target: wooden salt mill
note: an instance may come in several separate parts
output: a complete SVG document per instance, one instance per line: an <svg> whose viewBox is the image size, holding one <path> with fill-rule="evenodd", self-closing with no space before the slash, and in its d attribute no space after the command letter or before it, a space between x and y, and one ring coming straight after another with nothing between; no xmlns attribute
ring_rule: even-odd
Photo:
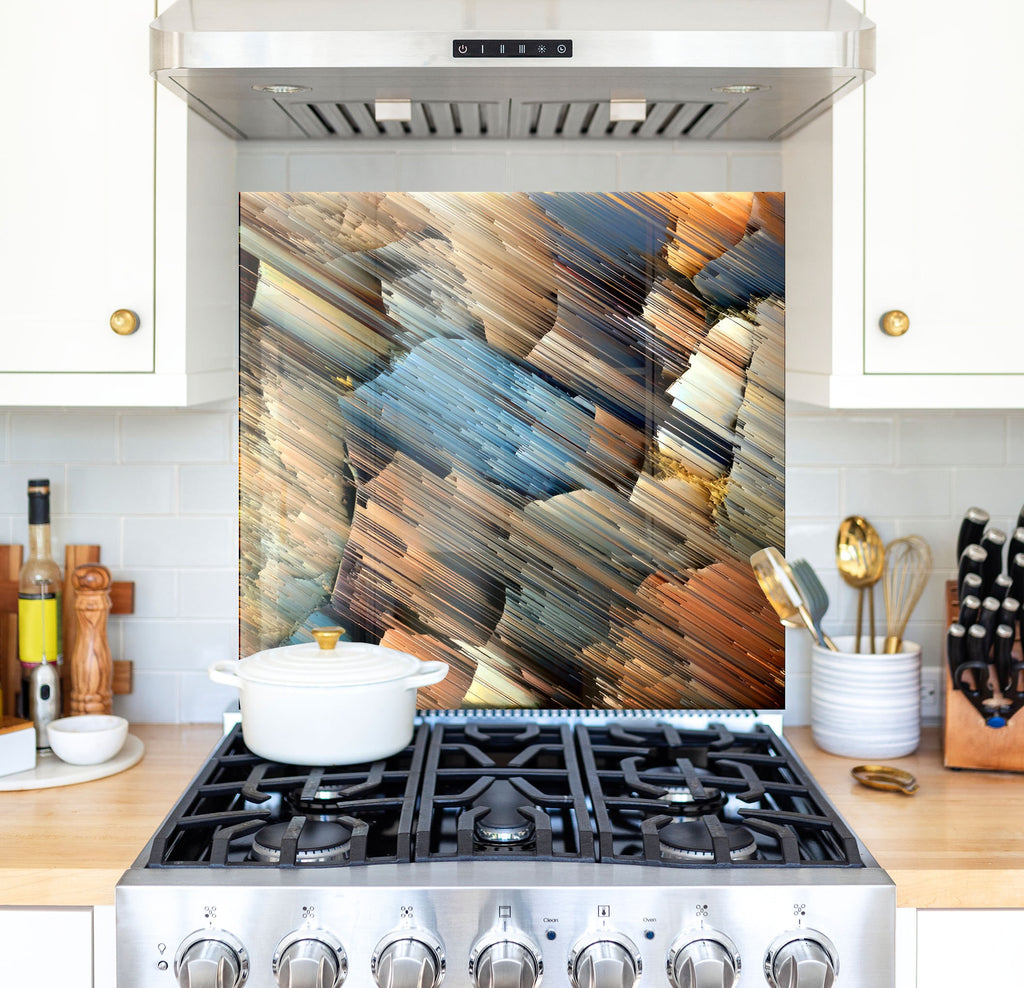
<svg viewBox="0 0 1024 988"><path fill-rule="evenodd" d="M74 606L76 614L77 630L70 662L70 684L69 707L71 715L88 714L110 714L112 710L112 689L113 667L107 636L107 616L111 607L111 575L107 568L99 564L83 564L74 569L70 580L75 592Z"/></svg>

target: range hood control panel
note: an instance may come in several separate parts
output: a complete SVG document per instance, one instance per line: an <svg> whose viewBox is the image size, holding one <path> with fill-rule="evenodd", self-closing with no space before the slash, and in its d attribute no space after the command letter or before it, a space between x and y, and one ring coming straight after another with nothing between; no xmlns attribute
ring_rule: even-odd
<svg viewBox="0 0 1024 988"><path fill-rule="evenodd" d="M514 39L508 40L455 39L452 43L452 53L454 58L571 58L573 54L573 42L569 39L550 39L532 40Z"/></svg>

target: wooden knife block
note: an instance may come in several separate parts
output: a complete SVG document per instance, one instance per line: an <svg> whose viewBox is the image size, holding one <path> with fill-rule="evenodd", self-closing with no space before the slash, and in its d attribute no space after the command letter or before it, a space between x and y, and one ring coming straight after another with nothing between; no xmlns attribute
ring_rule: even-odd
<svg viewBox="0 0 1024 988"><path fill-rule="evenodd" d="M0 545L0 686L3 696L0 715L13 716L21 683L21 671L18 659L17 594L18 575L23 559L23 547L19 545ZM77 627L74 593L69 576L79 564L100 563L100 547L93 545L70 545L65 548L64 581L62 612L63 652L65 660L61 668L63 714L69 714L69 659L73 651ZM114 582L110 587L111 614L131 614L134 610L134 582ZM113 662L113 694L131 693L132 662L121 660Z"/></svg>
<svg viewBox="0 0 1024 988"><path fill-rule="evenodd" d="M952 688L952 678L945 653L942 664L945 685L944 730L944 765L948 768L999 770L1024 772L1024 707L1020 710L1001 728L989 728L977 710L963 693ZM946 586L947 602L947 627L956 621L959 610L956 581L948 581ZM1021 644L1019 630L1013 653L1016 658L1021 658Z"/></svg>

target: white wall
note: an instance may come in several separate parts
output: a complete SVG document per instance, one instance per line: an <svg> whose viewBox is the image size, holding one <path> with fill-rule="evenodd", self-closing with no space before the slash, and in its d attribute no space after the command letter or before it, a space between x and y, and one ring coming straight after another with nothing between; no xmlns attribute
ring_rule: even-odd
<svg viewBox="0 0 1024 988"><path fill-rule="evenodd" d="M29 477L49 476L53 485L54 538L59 553L66 542L98 542L115 578L136 581L136 613L109 620L113 658L133 660L135 667L135 692L115 699L115 710L138 722L215 721L234 693L209 683L204 672L209 662L236 655L237 465L235 407L173 411L0 410L0 542L25 542L25 483ZM832 634L852 631L856 595L838 579L832 556L838 520L859 512L875 522L885 540L915 531L929 538L939 567L909 633L924 645L924 663L939 666L944 622L942 583L953 571L953 545L962 510L973 503L989 508L997 525L1010 527L1024 498L1024 413L843 413L791 407L788 434L788 554L818 566L834 603L826 623ZM777 146L753 144L596 145L481 142L354 146L341 155L333 144L245 144L238 149L240 190L326 189L495 190L539 189L582 190L678 188L714 190L780 188L781 165ZM787 722L807 722L809 653L806 636L790 632L788 646Z"/></svg>

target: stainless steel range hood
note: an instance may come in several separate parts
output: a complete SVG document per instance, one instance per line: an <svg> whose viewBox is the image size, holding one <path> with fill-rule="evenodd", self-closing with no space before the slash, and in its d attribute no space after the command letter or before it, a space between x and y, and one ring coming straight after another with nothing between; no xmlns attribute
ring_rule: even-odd
<svg viewBox="0 0 1024 988"><path fill-rule="evenodd" d="M238 139L591 138L777 140L796 131L874 74L874 25L844 0L392 0L179 0L151 25L151 72L221 130Z"/></svg>

